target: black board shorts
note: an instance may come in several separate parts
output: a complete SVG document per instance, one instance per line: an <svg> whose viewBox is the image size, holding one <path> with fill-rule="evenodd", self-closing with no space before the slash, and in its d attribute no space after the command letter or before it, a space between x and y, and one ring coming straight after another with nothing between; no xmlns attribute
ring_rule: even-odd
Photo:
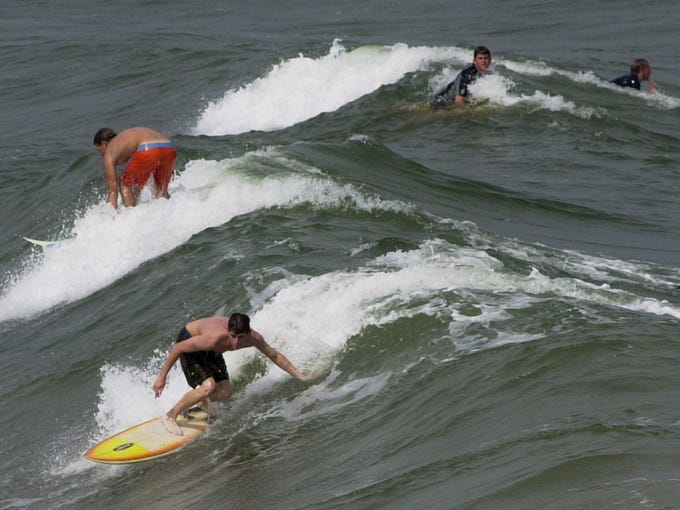
<svg viewBox="0 0 680 510"><path fill-rule="evenodd" d="M200 386L207 379L211 377L217 382L230 379L229 378L223 354L212 351L197 351L180 355L180 360L183 372L188 383L193 388ZM180 331L176 342L178 343L192 337L185 326Z"/></svg>

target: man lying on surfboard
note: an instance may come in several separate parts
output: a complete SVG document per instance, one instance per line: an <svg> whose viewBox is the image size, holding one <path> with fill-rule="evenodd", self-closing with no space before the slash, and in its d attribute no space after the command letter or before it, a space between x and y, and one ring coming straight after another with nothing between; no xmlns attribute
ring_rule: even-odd
<svg viewBox="0 0 680 510"><path fill-rule="evenodd" d="M300 381L308 381L309 378L305 376L282 354L278 352L265 341L261 334L250 328L250 319L246 314L235 313L228 317L218 316L198 319L189 323L181 329L176 342L169 354L153 386L156 398L160 396L165 386L168 372L179 357L187 382L193 389L188 392L160 419L168 431L177 435L184 435L176 422L177 417L183 412L198 404L208 412L208 401L223 401L230 397L231 389L223 353L249 347L255 347L279 367Z"/></svg>

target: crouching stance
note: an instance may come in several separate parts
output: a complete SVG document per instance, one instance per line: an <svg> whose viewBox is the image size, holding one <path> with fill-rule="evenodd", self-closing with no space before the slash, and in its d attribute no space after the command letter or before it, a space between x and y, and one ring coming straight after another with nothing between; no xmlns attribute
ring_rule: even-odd
<svg viewBox="0 0 680 510"><path fill-rule="evenodd" d="M179 414L198 404L209 413L209 401L223 401L231 396L231 387L223 353L244 348L255 347L279 367L300 381L308 381L309 378L305 376L283 355L270 346L258 332L250 328L250 319L246 314L235 313L228 317L211 317L194 320L183 327L153 386L155 396L159 397L165 386L168 373L179 357L187 382L193 389L188 392L162 417L162 421L167 430L177 435L184 435L175 420Z"/></svg>

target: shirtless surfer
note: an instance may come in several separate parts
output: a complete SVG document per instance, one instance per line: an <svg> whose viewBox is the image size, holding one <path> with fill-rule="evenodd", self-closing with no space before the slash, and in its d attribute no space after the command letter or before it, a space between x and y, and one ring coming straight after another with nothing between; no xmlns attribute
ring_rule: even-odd
<svg viewBox="0 0 680 510"><path fill-rule="evenodd" d="M265 341L261 334L250 328L250 319L246 314L235 313L228 317L218 316L198 319L189 323L181 329L176 342L169 354L153 386L156 398L160 396L165 386L167 374L179 357L182 369L188 383L193 389L186 393L160 420L169 432L178 435L184 435L176 421L179 414L198 404L205 410L209 410L208 401L222 401L228 399L232 393L224 358L222 353L250 347L255 347L280 368L302 382L310 381L284 355L278 352Z"/></svg>
<svg viewBox="0 0 680 510"><path fill-rule="evenodd" d="M168 187L172 174L177 155L176 148L169 139L160 133L149 128L141 127L133 127L125 130L118 134L109 128L101 128L94 136L93 144L103 157L105 175L109 191L107 201L116 209L119 189L124 206L134 207L137 203L140 192L152 175L156 186L156 196L162 196L169 199ZM126 163L125 168L119 178L115 168Z"/></svg>

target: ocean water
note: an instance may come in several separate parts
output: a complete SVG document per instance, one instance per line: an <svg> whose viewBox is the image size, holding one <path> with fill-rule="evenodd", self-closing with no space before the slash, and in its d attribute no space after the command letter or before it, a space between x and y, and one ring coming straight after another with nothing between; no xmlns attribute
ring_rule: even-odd
<svg viewBox="0 0 680 510"><path fill-rule="evenodd" d="M5 1L0 7L0 82L2 90L0 294L1 370L0 508L483 509L680 509L680 416L678 405L680 246L679 166L680 60L674 51L680 16L674 1L525 2L489 0L466 5L438 1L230 2L135 1L94 5L80 0ZM314 381L300 384L251 350L225 354L235 393L210 431L172 456L139 465L105 467L81 456L95 441L166 411L188 388L177 366L161 399L154 399L151 387L180 327L195 317L248 312L256 329ZM153 200L146 190L138 207L115 211L106 204L101 158L90 142L103 125L119 130L136 125L154 127L171 137L180 151L168 200ZM491 48L494 72L473 85L474 101L462 108L431 112L427 101L469 62L478 43ZM659 92L624 90L608 83L638 57L649 58ZM21 237L60 241L59 247L40 249Z"/></svg>

